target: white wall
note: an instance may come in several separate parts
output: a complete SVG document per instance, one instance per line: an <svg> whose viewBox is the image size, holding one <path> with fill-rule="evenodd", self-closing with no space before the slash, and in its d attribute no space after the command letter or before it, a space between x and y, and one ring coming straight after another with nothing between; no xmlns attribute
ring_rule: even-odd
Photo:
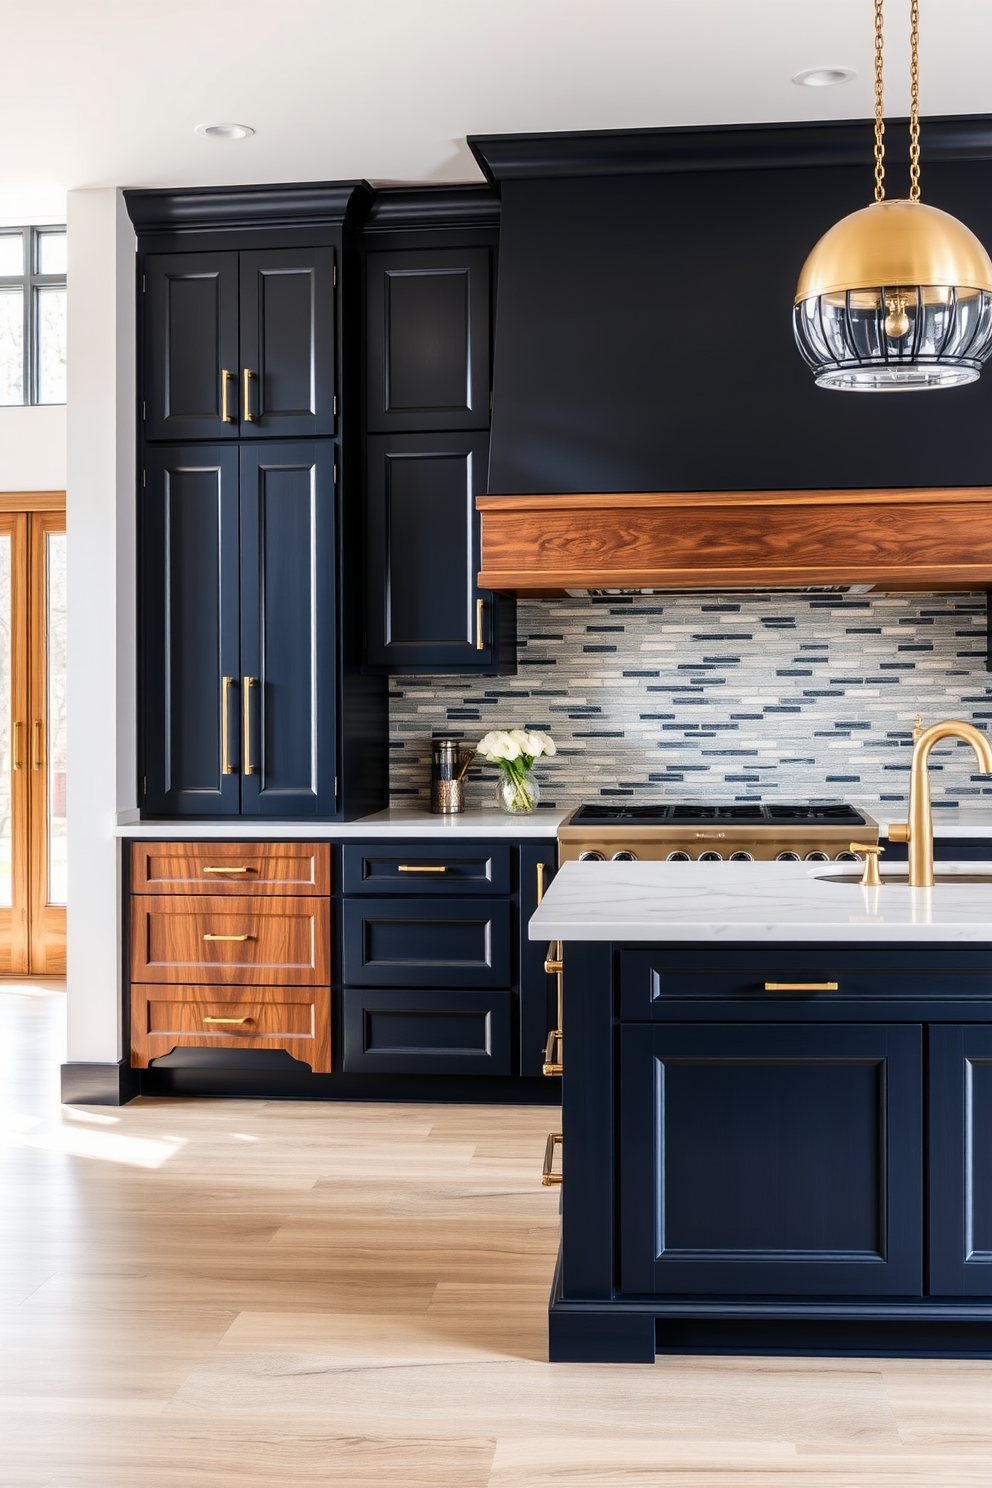
<svg viewBox="0 0 992 1488"><path fill-rule="evenodd" d="M120 915L119 850L113 835L116 812L136 805L135 769L134 334L135 239L120 193L112 188L69 192L67 495L68 605L67 703L68 725L68 1060L112 1063L120 1057Z"/></svg>
<svg viewBox="0 0 992 1488"><path fill-rule="evenodd" d="M0 493L30 491L60 491L66 489L66 405L0 407Z"/></svg>

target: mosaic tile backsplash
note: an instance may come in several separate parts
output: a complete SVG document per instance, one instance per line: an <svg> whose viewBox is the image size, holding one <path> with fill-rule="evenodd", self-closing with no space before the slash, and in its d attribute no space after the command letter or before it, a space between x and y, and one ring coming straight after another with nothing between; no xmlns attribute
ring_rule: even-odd
<svg viewBox="0 0 992 1488"><path fill-rule="evenodd" d="M871 809L905 802L915 714L926 724L954 716L988 729L992 720L992 674L987 672L985 594L766 595L593 597L525 601L518 606L519 673L508 678L402 677L391 682L391 791L394 804L428 806L430 739L443 733L475 742L490 728L535 727L553 734L559 754L537 771L542 807L566 808L597 799L732 801L846 799ZM930 756L934 807L972 804L992 794L992 780L975 775L971 750L951 740ZM493 805L495 767L474 766L468 776L466 805Z"/></svg>

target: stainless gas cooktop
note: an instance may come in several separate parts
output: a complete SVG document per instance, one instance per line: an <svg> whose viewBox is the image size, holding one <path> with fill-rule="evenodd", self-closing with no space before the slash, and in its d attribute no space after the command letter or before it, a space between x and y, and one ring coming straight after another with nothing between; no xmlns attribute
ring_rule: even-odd
<svg viewBox="0 0 992 1488"><path fill-rule="evenodd" d="M754 803L702 804L688 803L645 804L618 802L583 805L576 809L559 827L559 860L719 860L746 861L782 859L819 861L854 859L858 854L851 846L852 841L875 843L879 828L869 815L846 803L809 804Z"/></svg>

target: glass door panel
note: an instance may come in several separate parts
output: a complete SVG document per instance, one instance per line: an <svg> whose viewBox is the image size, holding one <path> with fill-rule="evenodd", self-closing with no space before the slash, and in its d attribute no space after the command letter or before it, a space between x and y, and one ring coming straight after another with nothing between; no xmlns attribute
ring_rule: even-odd
<svg viewBox="0 0 992 1488"><path fill-rule="evenodd" d="M64 532L48 532L46 536L47 604L47 705L48 769L47 852L48 874L47 903L65 907L67 888L66 828L66 538Z"/></svg>

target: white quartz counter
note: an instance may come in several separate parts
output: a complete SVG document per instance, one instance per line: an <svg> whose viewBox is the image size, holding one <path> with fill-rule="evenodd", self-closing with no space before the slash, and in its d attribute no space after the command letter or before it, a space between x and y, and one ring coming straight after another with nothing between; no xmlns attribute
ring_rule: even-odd
<svg viewBox="0 0 992 1488"><path fill-rule="evenodd" d="M939 884L931 889L910 889L907 884L884 884L880 889L864 889L857 883L832 883L813 876L829 866L803 863L569 863L560 870L528 925L532 940L646 942L683 941L932 941L992 943L992 879L986 884ZM977 865L941 863L941 872L972 873ZM851 865L833 865L833 871L850 871Z"/></svg>
<svg viewBox="0 0 992 1488"><path fill-rule="evenodd" d="M119 819L115 830L118 837L140 840L237 840L324 841L427 838L440 840L554 838L566 811L540 810L530 815L510 815L495 809L471 809L451 817L408 808L392 808L349 822L260 820L196 821L181 820L149 821Z"/></svg>
<svg viewBox="0 0 992 1488"><path fill-rule="evenodd" d="M992 804L986 807L942 808L938 805L933 808L934 837L967 838L992 838ZM898 808L892 808L891 816L877 807L871 806L865 808L878 823L881 837L887 837L890 822L906 822L908 806Z"/></svg>

